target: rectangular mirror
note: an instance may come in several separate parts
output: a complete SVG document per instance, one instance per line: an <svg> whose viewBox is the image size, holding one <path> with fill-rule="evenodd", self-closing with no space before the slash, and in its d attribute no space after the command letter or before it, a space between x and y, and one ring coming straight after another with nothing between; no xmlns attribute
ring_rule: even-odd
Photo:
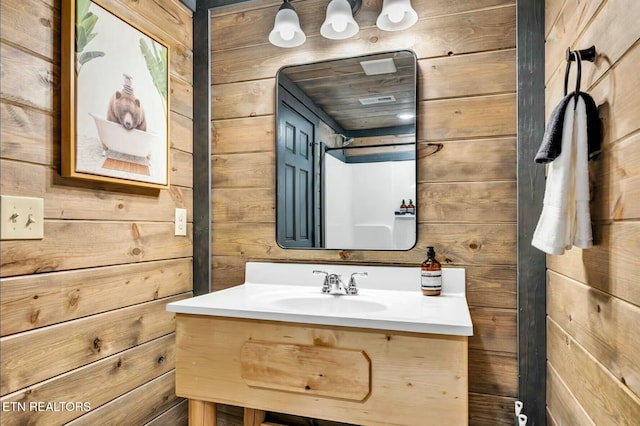
<svg viewBox="0 0 640 426"><path fill-rule="evenodd" d="M349 249L368 250L409 250L416 243L416 116L417 78L415 53L408 51L397 51L308 64L282 67L277 74L276 148L276 240L284 248ZM403 203L414 208L400 208Z"/></svg>

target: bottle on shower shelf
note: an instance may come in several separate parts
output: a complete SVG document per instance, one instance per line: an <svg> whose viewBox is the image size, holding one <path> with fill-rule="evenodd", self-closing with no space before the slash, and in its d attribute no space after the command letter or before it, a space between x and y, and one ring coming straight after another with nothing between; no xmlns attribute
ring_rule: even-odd
<svg viewBox="0 0 640 426"><path fill-rule="evenodd" d="M407 213L414 215L416 211L416 208L414 204L413 203L412 198L411 200L410 198L409 203L407 206Z"/></svg>
<svg viewBox="0 0 640 426"><path fill-rule="evenodd" d="M403 198L400 208L400 214L406 214L408 209L408 205L406 204L404 199Z"/></svg>

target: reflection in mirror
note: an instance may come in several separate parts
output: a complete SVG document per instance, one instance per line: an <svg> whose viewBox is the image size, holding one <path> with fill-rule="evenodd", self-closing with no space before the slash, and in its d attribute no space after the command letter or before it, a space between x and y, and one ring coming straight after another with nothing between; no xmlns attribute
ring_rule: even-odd
<svg viewBox="0 0 640 426"><path fill-rule="evenodd" d="M276 231L278 244L285 248L308 248L382 250L409 250L416 242L416 59L411 51L398 51L302 65L284 67L277 74L277 134Z"/></svg>

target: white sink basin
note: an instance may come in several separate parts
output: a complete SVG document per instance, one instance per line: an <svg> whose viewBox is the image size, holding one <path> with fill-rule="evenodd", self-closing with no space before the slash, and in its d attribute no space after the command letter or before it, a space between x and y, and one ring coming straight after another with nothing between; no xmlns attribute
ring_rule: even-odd
<svg viewBox="0 0 640 426"><path fill-rule="evenodd" d="M282 264L250 262L246 265L245 284L200 296L167 304L167 310L178 313L253 319L376 329L470 336L474 333L464 291L464 269L447 268L443 270L443 292L441 296L433 297L423 296L420 290L420 268L402 267L365 267L337 265ZM314 276L312 271L317 269L323 270L342 275L344 281L348 281L349 275L354 272L368 272L368 279L358 278L359 295L330 295L321 293L323 277Z"/></svg>
<svg viewBox="0 0 640 426"><path fill-rule="evenodd" d="M348 313L365 313L383 311L388 308L384 304L369 300L361 296L345 295L333 295L319 294L315 296L286 297L277 298L266 303L277 308L283 308L287 310L299 311L303 313L314 312L342 315Z"/></svg>

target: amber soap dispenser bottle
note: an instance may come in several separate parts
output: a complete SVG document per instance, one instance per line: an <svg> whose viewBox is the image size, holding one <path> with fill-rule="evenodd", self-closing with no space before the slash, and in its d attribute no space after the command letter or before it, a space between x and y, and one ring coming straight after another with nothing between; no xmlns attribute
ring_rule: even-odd
<svg viewBox="0 0 640 426"><path fill-rule="evenodd" d="M421 264L421 290L424 296L437 296L441 294L442 284L442 268L440 263L435 258L436 254L433 246L427 246L427 259Z"/></svg>

